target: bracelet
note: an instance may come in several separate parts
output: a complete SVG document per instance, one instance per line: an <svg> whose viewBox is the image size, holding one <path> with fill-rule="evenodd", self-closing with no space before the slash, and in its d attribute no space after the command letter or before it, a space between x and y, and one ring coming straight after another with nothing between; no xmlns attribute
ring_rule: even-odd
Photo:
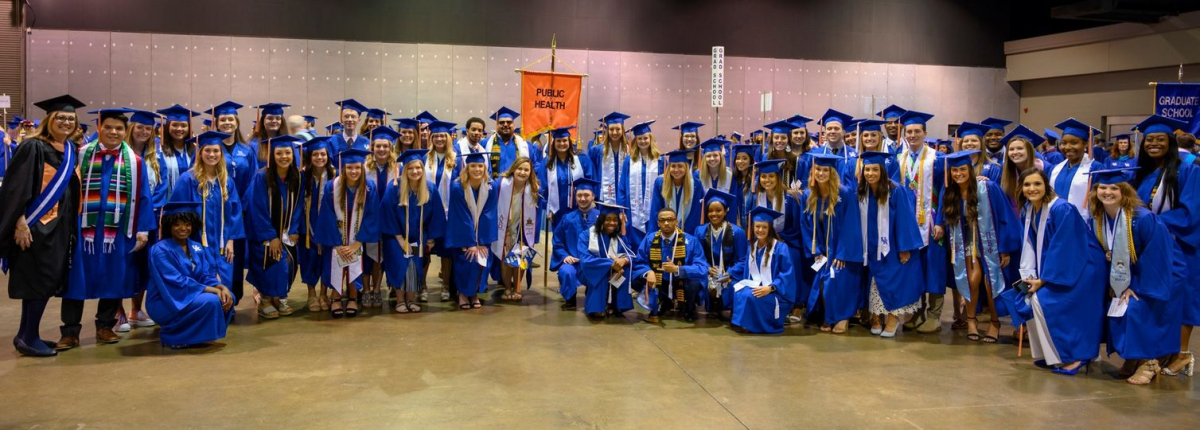
<svg viewBox="0 0 1200 430"><path fill-rule="evenodd" d="M16 231L22 232L26 232L31 230L30 229L28 226L24 225L19 225L18 227L17 225Z"/></svg>

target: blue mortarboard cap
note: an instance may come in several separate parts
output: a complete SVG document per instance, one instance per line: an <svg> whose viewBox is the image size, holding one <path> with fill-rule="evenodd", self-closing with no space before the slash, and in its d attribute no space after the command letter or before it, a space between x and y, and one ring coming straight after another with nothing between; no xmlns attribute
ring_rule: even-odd
<svg viewBox="0 0 1200 430"><path fill-rule="evenodd" d="M945 159L948 164L947 168L960 167L970 165L972 162L971 156L981 152L978 150L968 150L964 151L960 151L946 156Z"/></svg>
<svg viewBox="0 0 1200 430"><path fill-rule="evenodd" d="M439 120L436 117L427 111L424 111L413 118L417 120L421 123L428 123Z"/></svg>
<svg viewBox="0 0 1200 430"><path fill-rule="evenodd" d="M880 132L882 131L882 127L887 121L878 120L866 119L857 122L856 127L859 132L879 131Z"/></svg>
<svg viewBox="0 0 1200 430"><path fill-rule="evenodd" d="M155 113L147 111L135 110L130 118L130 122L153 127L156 123L159 116Z"/></svg>
<svg viewBox="0 0 1200 430"><path fill-rule="evenodd" d="M934 115L917 111L909 110L903 113L898 120L905 126L912 125L925 125L928 121L934 117Z"/></svg>
<svg viewBox="0 0 1200 430"><path fill-rule="evenodd" d="M631 130L634 136L638 136L646 134L651 132L650 126L656 122L655 120L651 120L645 122L639 123L633 126Z"/></svg>
<svg viewBox="0 0 1200 430"><path fill-rule="evenodd" d="M783 214L764 206L758 206L750 211L749 215L750 215L752 222L762 222L773 223L775 219L780 218Z"/></svg>
<svg viewBox="0 0 1200 430"><path fill-rule="evenodd" d="M255 107L261 111L261 115L283 115L283 109L292 106L288 104L278 103L268 103Z"/></svg>
<svg viewBox="0 0 1200 430"><path fill-rule="evenodd" d="M371 108L367 110L367 118L373 118L382 120L384 116L391 115L390 113L382 109L375 108Z"/></svg>
<svg viewBox="0 0 1200 430"><path fill-rule="evenodd" d="M990 117L978 123L986 126L989 130L993 129L1004 130L1007 126L1012 124L1013 122L1009 120L994 117Z"/></svg>
<svg viewBox="0 0 1200 430"><path fill-rule="evenodd" d="M569 126L567 127L561 127L553 130L551 133L553 139L557 139L570 138L571 134L570 130L575 129L575 126Z"/></svg>
<svg viewBox="0 0 1200 430"><path fill-rule="evenodd" d="M815 165L833 168L836 168L839 162L843 160L843 157L841 157L829 154L812 152L808 155L815 164Z"/></svg>
<svg viewBox="0 0 1200 430"><path fill-rule="evenodd" d="M752 137L754 137L762 135L765 133L763 130L755 130L750 133L751 138Z"/></svg>
<svg viewBox="0 0 1200 430"><path fill-rule="evenodd" d="M1140 131L1144 134L1161 133L1171 134L1178 130L1189 128L1187 124L1179 120L1168 118L1158 115L1151 115L1140 123L1130 129Z"/></svg>
<svg viewBox="0 0 1200 430"><path fill-rule="evenodd" d="M738 203L736 197L720 190L716 187L712 187L703 197L705 204L707 210L707 205L715 201L720 203L728 209L737 203Z"/></svg>
<svg viewBox="0 0 1200 430"><path fill-rule="evenodd" d="M693 150L684 149L672 151L666 154L666 158L668 163L686 163L689 161L688 156L694 153Z"/></svg>
<svg viewBox="0 0 1200 430"><path fill-rule="evenodd" d="M516 111L503 106L489 117L491 120L498 121L501 119L510 119L514 120L521 115Z"/></svg>
<svg viewBox="0 0 1200 430"><path fill-rule="evenodd" d="M200 211L201 202L195 201L172 201L165 204L162 209L162 215L166 216L169 215L175 215L189 212L198 214Z"/></svg>
<svg viewBox="0 0 1200 430"><path fill-rule="evenodd" d="M304 143L303 148L304 152L308 152L309 153L323 149L328 151L329 147L329 140L333 137L329 136L317 136Z"/></svg>
<svg viewBox="0 0 1200 430"><path fill-rule="evenodd" d="M862 119L853 119L848 123L844 125L844 131L851 133L856 132L860 123L866 120Z"/></svg>
<svg viewBox="0 0 1200 430"><path fill-rule="evenodd" d="M1059 134L1053 130L1048 128L1044 128L1042 136L1053 143L1057 142L1060 138Z"/></svg>
<svg viewBox="0 0 1200 430"><path fill-rule="evenodd" d="M1114 140L1114 141L1118 140L1127 139L1125 140L1131 139L1133 135L1129 133L1123 133L1125 134L1121 134L1115 135L1110 138Z"/></svg>
<svg viewBox="0 0 1200 430"><path fill-rule="evenodd" d="M364 105L354 99L346 99L341 101L335 102L342 110L349 109L353 110L360 114L361 114L369 109Z"/></svg>
<svg viewBox="0 0 1200 430"><path fill-rule="evenodd" d="M344 150L339 154L339 158L342 165L353 164L360 164L364 162L366 157L372 153L366 150L351 148L353 149Z"/></svg>
<svg viewBox="0 0 1200 430"><path fill-rule="evenodd" d="M1004 136L1000 141L1005 145L1007 145L1011 139L1019 137L1030 141L1033 146L1039 145L1045 141L1045 139L1034 131L1020 124L1018 124L1016 128Z"/></svg>
<svg viewBox="0 0 1200 430"><path fill-rule="evenodd" d="M15 128L21 124L25 119L18 115L13 115L9 120L7 124L8 128Z"/></svg>
<svg viewBox="0 0 1200 430"><path fill-rule="evenodd" d="M957 137L964 138L970 135L974 135L978 136L982 139L983 135L988 131L989 127L985 125L971 122L964 122L957 128L956 133Z"/></svg>
<svg viewBox="0 0 1200 430"><path fill-rule="evenodd" d="M784 120L794 126L794 128L805 128L807 125L807 123L812 121L812 119L808 117L797 114Z"/></svg>
<svg viewBox="0 0 1200 430"><path fill-rule="evenodd" d="M198 148L202 148L207 146L218 145L222 144L224 140L231 136L228 134L210 130L191 138L186 142L191 143L196 143Z"/></svg>
<svg viewBox="0 0 1200 430"><path fill-rule="evenodd" d="M420 121L414 118L400 118L392 120L397 123L395 127L398 129L409 129L414 130L419 129Z"/></svg>
<svg viewBox="0 0 1200 430"><path fill-rule="evenodd" d="M410 162L420 160L424 160L426 156L430 149L408 149L400 154L399 159L401 165L406 165Z"/></svg>
<svg viewBox="0 0 1200 430"><path fill-rule="evenodd" d="M711 138L700 144L702 153L706 154L712 152L721 152L725 146L728 141L720 138Z"/></svg>
<svg viewBox="0 0 1200 430"><path fill-rule="evenodd" d="M304 121L315 124L318 118L314 116L310 115L305 115L302 117L306 120Z"/></svg>
<svg viewBox="0 0 1200 430"><path fill-rule="evenodd" d="M767 173L780 173L782 169L781 168L785 160L779 159L772 160L768 160L759 162L754 165L758 170L759 175Z"/></svg>
<svg viewBox="0 0 1200 430"><path fill-rule="evenodd" d="M790 122L784 120L782 121L778 121L762 126L768 129L774 134L790 134L793 129L799 128Z"/></svg>
<svg viewBox="0 0 1200 430"><path fill-rule="evenodd" d="M465 163L486 163L490 154L483 152L477 152L464 155Z"/></svg>
<svg viewBox="0 0 1200 430"><path fill-rule="evenodd" d="M1091 182L1095 184L1115 185L1123 182L1127 182L1133 179L1138 167L1132 165L1131 167L1111 168L1110 169L1096 170L1090 172Z"/></svg>
<svg viewBox="0 0 1200 430"><path fill-rule="evenodd" d="M227 101L217 105L205 112L215 118L222 115L238 115L237 111L244 106L240 104L232 101Z"/></svg>
<svg viewBox="0 0 1200 430"><path fill-rule="evenodd" d="M618 124L622 124L623 126L625 120L630 118L630 116L615 111L607 115L602 118L603 122L607 125Z"/></svg>
<svg viewBox="0 0 1200 430"><path fill-rule="evenodd" d="M835 122L843 125L843 127L853 120L852 116L833 109L828 109L821 119L819 124L825 126L832 122Z"/></svg>
<svg viewBox="0 0 1200 430"><path fill-rule="evenodd" d="M385 140L394 142L394 141L401 136L399 132L389 127L381 125L367 132L369 139L373 141L376 140Z"/></svg>
<svg viewBox="0 0 1200 430"><path fill-rule="evenodd" d="M431 133L449 133L450 131L456 124L451 122L442 121L434 121L430 123L429 128Z"/></svg>
<svg viewBox="0 0 1200 430"><path fill-rule="evenodd" d="M210 119L204 119L203 118L202 123L205 127L212 127L212 120Z"/></svg>
<svg viewBox="0 0 1200 430"><path fill-rule="evenodd" d="M86 112L89 114L98 114L100 119L121 117L126 119L125 114L138 111L134 109L122 107L117 108L105 108Z"/></svg>
<svg viewBox="0 0 1200 430"><path fill-rule="evenodd" d="M293 135L281 135L267 140L272 150L280 148L295 148L303 140Z"/></svg>
<svg viewBox="0 0 1200 430"><path fill-rule="evenodd" d="M575 191L584 190L591 191L595 195L601 184L594 180L586 178L581 178L574 181L572 185Z"/></svg>
<svg viewBox="0 0 1200 430"><path fill-rule="evenodd" d="M332 133L340 131L344 130L343 129L343 125L339 122L335 122L325 127L328 132Z"/></svg>
<svg viewBox="0 0 1200 430"><path fill-rule="evenodd" d="M1090 130L1093 136L1099 135L1099 130L1073 118L1070 118L1054 126L1062 131L1063 136L1070 135L1075 136L1086 141L1089 137L1089 132Z"/></svg>
<svg viewBox="0 0 1200 430"><path fill-rule="evenodd" d="M745 153L751 156L752 160L755 153L760 147L758 144L737 144L732 146L732 149L735 154L740 153Z"/></svg>
<svg viewBox="0 0 1200 430"><path fill-rule="evenodd" d="M738 142L739 142L743 139L743 135L739 132L734 131L736 132L731 133L731 137L733 141Z"/></svg>
<svg viewBox="0 0 1200 430"><path fill-rule="evenodd" d="M607 203L603 202L597 202L596 205L601 215L621 214L626 208L621 206Z"/></svg>
<svg viewBox="0 0 1200 430"><path fill-rule="evenodd" d="M886 160L893 158L895 155L888 152L867 151L860 154L859 158L864 166L871 165L882 165L888 161Z"/></svg>
<svg viewBox="0 0 1200 430"><path fill-rule="evenodd" d="M688 121L681 124L672 128L674 130L678 130L682 133L697 133L699 128L705 125L701 123L692 122Z"/></svg>
<svg viewBox="0 0 1200 430"><path fill-rule="evenodd" d="M875 114L888 122L892 121L897 120L907 111L899 106L892 104L880 111Z"/></svg>
<svg viewBox="0 0 1200 430"><path fill-rule="evenodd" d="M183 106L177 104L170 107L158 110L156 112L164 116L168 122L189 122L191 117L199 116L201 114L183 107Z"/></svg>

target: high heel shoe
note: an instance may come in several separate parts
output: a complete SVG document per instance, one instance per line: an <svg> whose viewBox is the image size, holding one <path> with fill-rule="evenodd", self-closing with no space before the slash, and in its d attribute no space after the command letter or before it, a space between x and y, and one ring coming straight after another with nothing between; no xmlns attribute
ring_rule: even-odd
<svg viewBox="0 0 1200 430"><path fill-rule="evenodd" d="M879 334L881 338L894 338L897 334L903 330L903 324L898 323L893 331L889 332L887 331L883 331Z"/></svg>
<svg viewBox="0 0 1200 430"><path fill-rule="evenodd" d="M1052 370L1053 373L1070 376L1074 376L1082 369L1086 368L1085 373L1090 373L1090 366L1091 360L1083 360L1073 369L1066 369L1062 367L1056 368Z"/></svg>
<svg viewBox="0 0 1200 430"><path fill-rule="evenodd" d="M1178 372L1171 371L1169 366L1161 366L1161 373L1165 375L1172 376L1182 375L1190 377L1194 375L1195 359L1194 355L1189 351L1183 351L1179 353L1188 355L1188 364Z"/></svg>
<svg viewBox="0 0 1200 430"><path fill-rule="evenodd" d="M1133 376L1129 377L1126 381L1131 384L1138 385L1146 385L1153 381L1156 378L1160 371L1160 367L1157 360L1146 360L1139 366ZM1135 381L1134 378L1146 378L1144 381L1140 380Z"/></svg>

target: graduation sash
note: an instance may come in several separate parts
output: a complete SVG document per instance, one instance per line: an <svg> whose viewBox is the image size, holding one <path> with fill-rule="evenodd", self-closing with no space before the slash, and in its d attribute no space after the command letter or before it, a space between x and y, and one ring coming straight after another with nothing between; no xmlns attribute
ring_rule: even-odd
<svg viewBox="0 0 1200 430"><path fill-rule="evenodd" d="M116 236L124 222L125 237L132 238L136 224L134 217L136 213L140 169L137 163L138 158L131 148L122 142L116 149L106 150L96 141L81 149L81 169L82 173L81 184L83 194L80 227L85 249L94 252L94 239L98 228L101 232L104 253L113 251ZM102 173L104 160L109 157L115 157L110 175L108 179L107 195L101 195L100 190L104 187ZM112 202L113 210L107 211L108 202ZM122 218L122 209L126 209L126 216ZM85 161L87 168L83 169Z"/></svg>
<svg viewBox="0 0 1200 430"><path fill-rule="evenodd" d="M504 173L500 171L501 152L500 148L496 148L499 138L499 134L494 134L487 140L484 152L489 153L491 169L491 177L494 179ZM518 157L530 158L530 153L528 145L519 135L513 134L513 142L516 146Z"/></svg>
<svg viewBox="0 0 1200 430"><path fill-rule="evenodd" d="M644 233L650 216L651 194L653 190L648 190L647 183L653 186L653 179L659 176L659 170L657 162L642 156L640 161L631 163L629 180L631 217L633 227Z"/></svg>
<svg viewBox="0 0 1200 430"><path fill-rule="evenodd" d="M934 198L933 193L933 180L932 173L936 159L934 151L923 145L915 160L906 143L905 150L900 156L902 180L905 186L912 190L916 198L915 205L918 226L921 233L923 245L928 245L932 221L931 217Z"/></svg>
<svg viewBox="0 0 1200 430"><path fill-rule="evenodd" d="M726 276L726 269L735 264L733 253L725 253L727 247L732 248L734 245L732 230L727 220L719 231L715 229L709 223L706 241L701 239L701 245L705 253L708 257L710 266L718 269L718 274L715 276L710 275L709 280L711 288L716 290L716 296L720 298L720 291L723 284L718 280Z"/></svg>
<svg viewBox="0 0 1200 430"><path fill-rule="evenodd" d="M537 215L536 206L536 198L532 195L531 188L528 182L522 192L518 202L513 199L513 179L510 177L501 179L497 209L498 240L490 244L491 252L498 257L503 258L508 254L504 248L505 236L510 223L511 206L515 204L522 205L522 220L515 221L520 223L525 243L514 243L512 248L517 249L524 245L533 245L536 228L535 219Z"/></svg>
<svg viewBox="0 0 1200 430"><path fill-rule="evenodd" d="M343 193L342 186L343 178L339 176L333 180L333 194L334 208L339 230L342 236L342 244L347 245L352 242L360 229L365 206L356 210L356 202L360 197L365 200L366 196L357 196L353 199L346 198L344 206L337 203L343 200ZM343 294L344 285L353 282L359 278L363 272L362 257L362 247L350 261L343 261L337 252L328 252L328 256L331 260L330 281L331 285L339 294ZM365 181L366 177L359 179Z"/></svg>
<svg viewBox="0 0 1200 430"><path fill-rule="evenodd" d="M663 239L661 231L657 232L652 240L649 252L649 263L656 276L660 281L660 285L668 284L674 280L674 274L666 274L670 278L664 282L662 267L664 262L662 250L663 243ZM686 236L681 232L677 230L675 234L673 258L666 261L673 262L686 260ZM673 298L674 291L668 287L669 294Z"/></svg>
<svg viewBox="0 0 1200 430"><path fill-rule="evenodd" d="M596 232L596 228L588 228L589 235L588 252L594 256L606 258L612 260L634 254L622 239L620 235L609 236L603 253L600 249L600 239ZM632 285L627 275L623 284L615 287L619 288L623 286L630 289L630 293L633 294ZM614 298L611 287L607 295L607 303L612 304ZM657 296L653 294L646 294L646 300L652 300ZM627 273L631 271L631 266L626 265L623 273ZM646 309L650 309L648 304Z"/></svg>
<svg viewBox="0 0 1200 430"><path fill-rule="evenodd" d="M1089 173L1091 168L1092 160L1088 155L1084 155L1080 163L1080 166L1071 179L1071 183L1069 189L1068 202L1075 206L1079 212L1081 216L1086 218L1088 215L1086 208L1086 198L1089 190ZM1064 161L1054 168L1050 176L1050 184L1054 184L1060 174L1070 162Z"/></svg>
<svg viewBox="0 0 1200 430"><path fill-rule="evenodd" d="M560 186L558 178L558 170L564 164L552 159L552 163L547 163L547 203L547 207L550 214L557 214L562 207L559 201L559 190ZM584 173L577 155L571 155L569 165L567 202L565 207L569 209L574 205L572 203L574 198L571 185L574 181L583 177ZM548 168L553 165L553 169Z"/></svg>
<svg viewBox="0 0 1200 430"><path fill-rule="evenodd" d="M1129 286L1131 282L1131 264L1136 264L1136 251L1132 236L1132 214L1121 209L1110 227L1107 215L1103 215L1105 219L1095 222L1097 236L1106 253L1106 257L1110 263L1109 278L1109 286L1116 297L1120 297Z"/></svg>
<svg viewBox="0 0 1200 430"><path fill-rule="evenodd" d="M431 159L429 163L425 163L425 176L427 181L434 184L441 198L443 206L443 213L448 213L449 196L450 182L451 184L450 172L446 171L445 162L444 157L448 154L440 154L430 153ZM441 176L439 181L439 172Z"/></svg>
<svg viewBox="0 0 1200 430"><path fill-rule="evenodd" d="M69 178L75 173L76 153L74 146L70 141L65 141L64 146L63 157L59 167L56 171L47 187L43 188L39 194L35 197L25 213L27 226L31 227L43 217L48 212L57 205L68 186Z"/></svg>

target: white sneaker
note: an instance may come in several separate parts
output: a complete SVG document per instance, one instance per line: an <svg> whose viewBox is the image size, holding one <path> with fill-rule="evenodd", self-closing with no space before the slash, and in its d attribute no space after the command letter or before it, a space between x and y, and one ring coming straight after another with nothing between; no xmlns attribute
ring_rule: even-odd
<svg viewBox="0 0 1200 430"><path fill-rule="evenodd" d="M449 292L444 290L444 291L441 292L440 295L442 301L447 301L450 299L450 295Z"/></svg>
<svg viewBox="0 0 1200 430"><path fill-rule="evenodd" d="M123 323L119 323L115 329L114 331L120 333L126 333L131 331L131 325L127 322Z"/></svg>
<svg viewBox="0 0 1200 430"><path fill-rule="evenodd" d="M143 311L138 312L138 320L132 322L138 327L152 327L157 324Z"/></svg>

